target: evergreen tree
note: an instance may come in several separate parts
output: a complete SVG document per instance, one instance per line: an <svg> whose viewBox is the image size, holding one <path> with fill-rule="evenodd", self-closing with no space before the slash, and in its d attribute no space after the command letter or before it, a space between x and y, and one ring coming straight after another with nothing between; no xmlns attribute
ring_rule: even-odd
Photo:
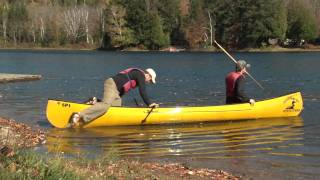
<svg viewBox="0 0 320 180"><path fill-rule="evenodd" d="M159 4L158 11L160 16L163 21L163 29L164 33L168 33L170 36L170 40L171 44L177 44L177 41L179 41L179 37L180 31L179 26L180 28L180 13L179 6L180 0L159 0Z"/></svg>
<svg viewBox="0 0 320 180"><path fill-rule="evenodd" d="M273 4L272 2L269 7L265 9L271 8L274 10L269 14L273 17L271 21L269 22L270 26L267 25L266 27L271 29L270 34L268 34L269 37L274 38L279 38L280 40L284 40L286 36L286 32L288 27L287 16L287 9L285 5L285 2L281 0L273 0Z"/></svg>
<svg viewBox="0 0 320 180"><path fill-rule="evenodd" d="M10 3L9 7L8 18L8 32L10 32L10 36L13 40L15 44L20 42L27 41L28 39L27 26L28 28L28 12L26 8L26 4L25 0L12 0Z"/></svg>
<svg viewBox="0 0 320 180"><path fill-rule="evenodd" d="M132 1L128 0L125 4L127 11L127 17L128 27L133 30L137 40L139 44L144 46L150 49L156 49L160 48L169 44L169 38L168 33L164 33L162 21L160 17L158 12L158 8L159 4L157 0L140 0Z"/></svg>
<svg viewBox="0 0 320 180"><path fill-rule="evenodd" d="M260 46L262 42L265 42L269 38L278 38L283 39L286 31L286 13L285 6L283 1L275 0L263 1L265 0L218 0L214 11L217 18L216 35L221 41L225 43L230 47L239 48Z"/></svg>
<svg viewBox="0 0 320 180"><path fill-rule="evenodd" d="M306 7L301 1L297 0L290 0L288 4L288 26L287 37L296 41L300 41L302 39L306 40L310 40L316 38L317 34L316 35L317 30L315 17L310 8Z"/></svg>
<svg viewBox="0 0 320 180"><path fill-rule="evenodd" d="M127 14L126 18L128 25L129 28L133 30L138 45L146 45L148 40L148 36L150 29L150 19L148 16L145 0L137 0L133 1L131 0L127 0L123 2L123 4L127 10Z"/></svg>
<svg viewBox="0 0 320 180"><path fill-rule="evenodd" d="M154 50L157 50L161 48L169 45L169 37L168 33L164 33L163 30L162 23L158 14L155 14L151 16L151 20L150 43L149 47Z"/></svg>
<svg viewBox="0 0 320 180"><path fill-rule="evenodd" d="M136 39L135 38L132 30L128 27L127 28L127 23L125 19L126 13L126 9L120 4L115 1L111 1L106 8L105 12L106 16L106 22L107 32L110 39L109 40L110 46L114 48L124 48L136 43Z"/></svg>
<svg viewBox="0 0 320 180"><path fill-rule="evenodd" d="M287 24L286 19L286 10L283 1L275 0L263 1L265 0L249 0L245 1L240 1L244 4L240 4L242 15L241 13L240 16L241 22L240 20L241 33L239 38L238 47L260 47L262 42L267 42L268 38L275 38L284 39L286 30L287 29L286 24Z"/></svg>

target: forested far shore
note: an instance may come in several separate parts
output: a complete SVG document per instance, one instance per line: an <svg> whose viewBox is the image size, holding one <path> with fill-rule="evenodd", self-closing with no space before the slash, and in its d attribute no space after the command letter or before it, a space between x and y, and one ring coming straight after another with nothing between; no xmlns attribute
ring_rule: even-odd
<svg viewBox="0 0 320 180"><path fill-rule="evenodd" d="M189 0L0 0L0 48L66 48L119 50L137 48L141 50L171 50L171 46L180 49L213 49L215 39L229 49L239 50L243 49L276 47L295 48L299 47L310 48L320 44L320 0Z"/></svg>

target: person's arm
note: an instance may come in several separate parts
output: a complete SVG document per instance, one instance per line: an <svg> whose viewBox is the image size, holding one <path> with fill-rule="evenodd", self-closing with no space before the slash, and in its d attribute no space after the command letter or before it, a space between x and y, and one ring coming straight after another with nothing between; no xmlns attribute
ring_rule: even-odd
<svg viewBox="0 0 320 180"><path fill-rule="evenodd" d="M245 84L245 80L243 76L241 76L241 78L240 76L236 82L235 87L236 94L238 99L242 102L248 102L251 100L246 96L244 88Z"/></svg>
<svg viewBox="0 0 320 180"><path fill-rule="evenodd" d="M146 87L145 78L144 74L143 74L139 71L134 71L136 72L132 72L133 79L135 79L137 83L137 86L139 86L139 92L141 97L146 105L149 106L151 103L146 91Z"/></svg>

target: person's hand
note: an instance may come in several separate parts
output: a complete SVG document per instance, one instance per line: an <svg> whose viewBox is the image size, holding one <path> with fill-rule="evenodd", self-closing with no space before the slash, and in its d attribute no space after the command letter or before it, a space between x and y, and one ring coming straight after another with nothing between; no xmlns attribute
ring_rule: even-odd
<svg viewBox="0 0 320 180"><path fill-rule="evenodd" d="M155 103L153 103L148 106L151 108L158 108L159 106L159 104Z"/></svg>
<svg viewBox="0 0 320 180"><path fill-rule="evenodd" d="M253 105L255 104L255 100L254 99L250 99L249 101L250 105L254 106Z"/></svg>

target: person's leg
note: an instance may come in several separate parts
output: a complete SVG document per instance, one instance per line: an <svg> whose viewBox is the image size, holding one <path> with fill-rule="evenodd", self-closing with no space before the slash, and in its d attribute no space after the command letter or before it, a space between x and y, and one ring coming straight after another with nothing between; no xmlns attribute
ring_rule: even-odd
<svg viewBox="0 0 320 180"><path fill-rule="evenodd" d="M122 100L119 95L118 98L117 96L113 102L112 102L111 106L115 106L119 107L122 106Z"/></svg>
<svg viewBox="0 0 320 180"><path fill-rule="evenodd" d="M121 106L122 104L122 100L120 96L118 95L120 94L118 90L117 89L115 82L114 83L113 78L112 80L111 78L112 82L110 80L110 86L114 86L114 89L113 87L115 97L112 103L111 102L111 106ZM107 101L109 95L108 94L107 90L105 90L104 93L103 97L103 101Z"/></svg>
<svg viewBox="0 0 320 180"><path fill-rule="evenodd" d="M87 123L101 116L107 112L109 108L115 100L119 97L119 93L113 80L113 79L110 78L106 80L104 84L104 97L102 102L98 102L90 107L84 110L79 113L80 117L82 118L85 123Z"/></svg>
<svg viewBox="0 0 320 180"><path fill-rule="evenodd" d="M111 105L111 102L99 102L84 110L79 113L80 117L82 118L85 123L87 123L99 117L105 113Z"/></svg>

